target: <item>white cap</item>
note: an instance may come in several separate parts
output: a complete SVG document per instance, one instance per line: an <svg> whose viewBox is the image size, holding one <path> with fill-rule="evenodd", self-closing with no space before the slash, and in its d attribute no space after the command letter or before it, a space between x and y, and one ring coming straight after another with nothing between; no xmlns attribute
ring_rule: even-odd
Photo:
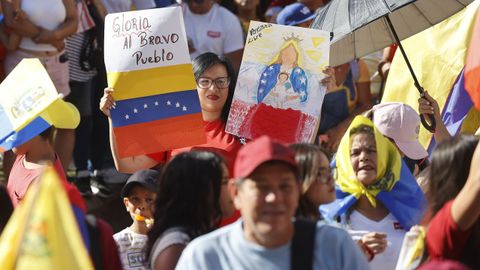
<svg viewBox="0 0 480 270"><path fill-rule="evenodd" d="M398 102L386 102L373 106L373 121L377 129L385 136L393 139L400 150L408 157L415 160L422 159L428 156L427 152L419 142L418 139L420 124L420 118L416 111L409 105Z"/></svg>

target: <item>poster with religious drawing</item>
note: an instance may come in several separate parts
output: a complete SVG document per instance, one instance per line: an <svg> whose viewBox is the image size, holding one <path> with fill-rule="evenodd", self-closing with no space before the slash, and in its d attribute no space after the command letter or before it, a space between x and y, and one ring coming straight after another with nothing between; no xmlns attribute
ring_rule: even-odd
<svg viewBox="0 0 480 270"><path fill-rule="evenodd" d="M185 33L182 11L180 7L171 7L155 9L108 14L105 21L105 63L107 71L108 85L114 88L113 96L117 104L111 111L112 123L118 150L121 157L153 153L205 143L206 139L203 129L203 121Z"/></svg>
<svg viewBox="0 0 480 270"><path fill-rule="evenodd" d="M319 123L322 104L326 89L320 82L324 77L322 71L329 63L329 33L325 31L251 21L246 41L244 53L226 128L226 132L249 139L255 138L262 135L267 135L287 143L302 142L312 142Z"/></svg>

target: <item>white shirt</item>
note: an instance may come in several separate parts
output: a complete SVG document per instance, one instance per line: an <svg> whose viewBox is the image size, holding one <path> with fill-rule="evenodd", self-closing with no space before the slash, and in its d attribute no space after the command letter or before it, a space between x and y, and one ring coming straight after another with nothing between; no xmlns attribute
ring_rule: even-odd
<svg viewBox="0 0 480 270"><path fill-rule="evenodd" d="M149 269L146 261L145 260L145 254L144 249L149 236L133 232L128 226L127 228L113 235L113 237L117 244L119 251L120 258L122 262L123 268L125 270L132 270Z"/></svg>
<svg viewBox="0 0 480 270"><path fill-rule="evenodd" d="M34 25L39 26L47 30L54 30L65 21L66 17L66 9L64 5L62 0L44 0L40 1L34 0L21 0L21 8L26 14L28 18ZM26 37L22 37L19 47L25 49L35 51L58 51L55 47L49 44L38 44L34 43L32 39Z"/></svg>
<svg viewBox="0 0 480 270"><path fill-rule="evenodd" d="M241 26L237 17L225 8L215 3L214 3L211 9L205 14L198 14L192 13L186 4L182 6L187 38L196 51L191 53L191 59L193 59L199 55L206 52L212 52L218 55L223 55L242 49L244 45L243 34Z"/></svg>
<svg viewBox="0 0 480 270"><path fill-rule="evenodd" d="M134 4L137 10L155 8L156 6L154 0L102 0L102 2L107 12L107 13L111 13L120 12L130 11L131 9L132 4Z"/></svg>
<svg viewBox="0 0 480 270"><path fill-rule="evenodd" d="M400 225L400 224L390 212L385 218L378 222L369 219L359 212L354 210L350 216L349 224L351 229L350 233L354 240L360 239L364 234L371 232L376 232L385 233L387 236L387 247L383 253L375 255L375 258L370 263L371 270L395 269L396 263L398 259L404 237L406 232Z"/></svg>

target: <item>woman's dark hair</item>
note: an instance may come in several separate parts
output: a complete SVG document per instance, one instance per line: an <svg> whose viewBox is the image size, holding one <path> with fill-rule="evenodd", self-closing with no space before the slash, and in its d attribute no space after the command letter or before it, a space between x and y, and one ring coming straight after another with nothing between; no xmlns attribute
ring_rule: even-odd
<svg viewBox="0 0 480 270"><path fill-rule="evenodd" d="M146 255L149 256L155 242L161 235L166 230L173 227L182 227L189 236L193 238L211 231L217 227L221 219L221 210L219 202L224 163L221 157L214 153L205 151L192 151L179 154L176 156L164 167L160 177L155 205L154 224L148 235L148 239L146 247Z"/></svg>
<svg viewBox="0 0 480 270"><path fill-rule="evenodd" d="M221 64L226 67L227 72L230 82L228 89L228 95L224 106L221 113L221 121L226 123L230 109L233 98L235 86L236 85L237 75L232 66L230 62L227 58L223 56L219 56L214 53L208 52L200 55L193 60L193 70L196 82L204 72L213 66L217 64Z"/></svg>
<svg viewBox="0 0 480 270"><path fill-rule="evenodd" d="M431 156L431 163L429 177L429 188L431 203L432 215L434 215L449 201L455 198L465 184L469 174L471 160L475 149L479 139L474 136L460 135L445 141L439 144Z"/></svg>
<svg viewBox="0 0 480 270"><path fill-rule="evenodd" d="M299 170L299 177L301 185L301 194L297 211L296 216L308 219L315 220L322 219L317 206L306 197L306 193L315 180L318 169L319 155L325 155L326 159L330 159L328 152L323 148L316 145L305 143L291 144L290 147L295 153L295 161L297 162Z"/></svg>
<svg viewBox="0 0 480 270"><path fill-rule="evenodd" d="M455 198L464 186L467 180L469 174L472 157L479 140L477 137L470 135L460 135L447 140L438 145L431 157L431 164L428 178L430 205L431 203L432 216L439 212L447 202ZM473 230L466 245L460 261L474 268L480 264L477 247L480 246L480 222L478 221L473 225Z"/></svg>

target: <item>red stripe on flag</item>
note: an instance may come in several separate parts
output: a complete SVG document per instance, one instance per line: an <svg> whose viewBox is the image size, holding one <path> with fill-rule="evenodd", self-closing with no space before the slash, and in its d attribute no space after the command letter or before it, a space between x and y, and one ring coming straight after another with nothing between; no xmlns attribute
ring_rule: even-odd
<svg viewBox="0 0 480 270"><path fill-rule="evenodd" d="M476 20L469 48L465 70L465 87L471 98L476 108L480 111L480 10L477 14Z"/></svg>
<svg viewBox="0 0 480 270"><path fill-rule="evenodd" d="M146 123L142 123L113 128L115 136L118 150L120 157L126 157L159 152L178 148L202 144L206 142L201 113L198 113L161 120L154 121Z"/></svg>

